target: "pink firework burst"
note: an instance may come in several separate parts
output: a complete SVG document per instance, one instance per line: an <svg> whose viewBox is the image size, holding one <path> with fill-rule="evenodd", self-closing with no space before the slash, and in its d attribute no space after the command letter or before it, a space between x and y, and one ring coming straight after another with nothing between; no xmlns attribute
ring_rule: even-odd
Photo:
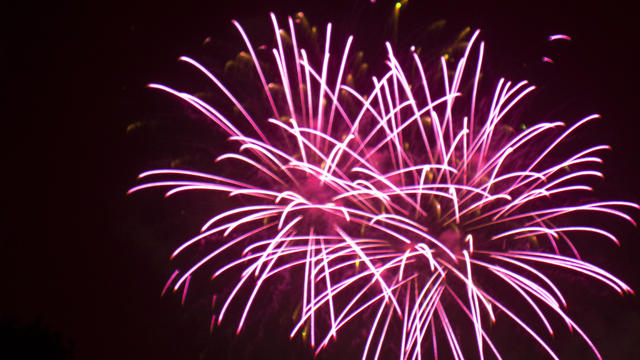
<svg viewBox="0 0 640 360"><path fill-rule="evenodd" d="M583 338L599 359L598 351L578 325L566 313L566 299L547 271L551 267L588 276L622 293L632 290L618 278L580 258L576 239L587 237L619 244L615 236L605 230L575 221L590 213L622 218L635 225L624 209L638 209L638 204L622 201L580 201L593 178L603 177L594 167L603 161L597 155L608 148L605 144L581 148L570 154L559 150L565 139L599 116L591 114L570 127L561 122L543 122L517 131L505 126L512 110L534 88L525 81L514 83L500 78L487 96L479 85L484 48L475 31L467 42L456 65L443 56L437 68L425 68L417 52L410 52L411 61L402 65L387 42L386 72L372 78L369 92L356 91L348 75L353 37L349 37L338 56L331 55L331 23L327 27L319 59L313 59L296 41L296 28L305 20L289 18L286 30L271 15L277 45L265 56L259 56L242 27L234 22L246 45L244 56L253 66L261 93L269 117L258 117L211 72L191 58L181 57L224 93L235 111L224 113L195 96L160 84L149 85L179 97L222 128L238 150L216 158L220 165L241 169L244 176L232 178L186 170L166 169L146 171L139 178L150 181L130 189L130 193L149 188L168 187L167 196L186 191L208 191L227 194L237 206L213 215L202 227L201 232L176 249L172 257L205 240L217 247L185 270L175 272L166 285L185 294L192 274L208 264L224 262L214 270L213 278L225 273L236 279L226 294L217 296L216 323L228 318L229 307L239 307L238 332L256 309L255 301L267 283L283 273L294 273L296 282L285 296L298 297L299 307L290 336L301 334L319 352L351 322L368 331L362 342L362 358L378 358L384 345L391 343L401 359L438 356L438 344L446 344L456 360L472 347L480 359L490 353L500 359L499 344L495 344L486 328L492 322L509 319L528 334L555 360L557 356L545 340L553 331L549 316L559 319ZM457 335L464 328L472 329L468 338ZM228 254L240 254L230 260Z"/></svg>

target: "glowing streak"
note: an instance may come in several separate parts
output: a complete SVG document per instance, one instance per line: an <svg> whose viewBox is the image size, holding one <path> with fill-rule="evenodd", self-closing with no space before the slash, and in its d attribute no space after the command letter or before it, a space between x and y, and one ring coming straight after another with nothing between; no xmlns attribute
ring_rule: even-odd
<svg viewBox="0 0 640 360"><path fill-rule="evenodd" d="M161 293L161 296L165 296L164 295L170 284L177 275L180 272L177 270L175 270L169 279L166 283Z"/></svg>
<svg viewBox="0 0 640 360"><path fill-rule="evenodd" d="M478 348L478 353L481 359L484 359L483 351L482 332L482 326L476 291L473 281L471 271L471 264L469 254L466 250L463 250L463 254L465 259L467 271L467 290L469 298L470 307L475 331Z"/></svg>
<svg viewBox="0 0 640 360"><path fill-rule="evenodd" d="M550 35L548 38L549 41L552 41L560 39L565 40L571 40L571 37L567 35L561 34L553 34L555 35Z"/></svg>
<svg viewBox="0 0 640 360"><path fill-rule="evenodd" d="M189 277L187 277L181 300L181 304L184 305L189 284L191 278Z"/></svg>
<svg viewBox="0 0 640 360"><path fill-rule="evenodd" d="M179 60L187 62L194 66L202 72L219 87L241 112L245 117L264 142L268 143L268 141L262 132L255 123L253 119L225 86L212 74L200 64L194 60L185 56L179 57Z"/></svg>
<svg viewBox="0 0 640 360"><path fill-rule="evenodd" d="M252 46L244 30L237 21L233 20L232 22L236 27L240 33L245 42L250 53L256 69L259 75L264 91L268 98L272 109L276 118L280 118L278 114L277 109L274 102L268 86L256 55Z"/></svg>
<svg viewBox="0 0 640 360"><path fill-rule="evenodd" d="M399 306L387 285L380 275L381 271L372 264L369 259L362 250L343 230L338 227L334 228L343 238L354 250L366 264L377 279L379 284L382 288L385 293L386 301L391 301L396 309L399 316L403 316Z"/></svg>
<svg viewBox="0 0 640 360"><path fill-rule="evenodd" d="M326 281L327 293L329 302L329 306L331 319L331 328L330 333L333 337L335 339L337 335L336 330L336 325L334 305L333 303L332 288L328 266L328 262L323 238L320 238L321 249L322 259L323 257L324 277Z"/></svg>

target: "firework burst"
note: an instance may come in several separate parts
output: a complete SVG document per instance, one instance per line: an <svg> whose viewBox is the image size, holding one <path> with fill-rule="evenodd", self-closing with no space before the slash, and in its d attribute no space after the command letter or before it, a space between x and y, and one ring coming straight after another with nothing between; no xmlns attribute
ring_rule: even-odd
<svg viewBox="0 0 640 360"><path fill-rule="evenodd" d="M385 343L397 350L401 359L439 356L438 344L447 344L455 359L462 359L470 343L480 358L492 353L501 359L498 347L488 335L487 325L501 318L509 318L526 332L553 358L557 357L544 338L553 332L549 316L553 314L581 336L599 358L597 350L579 326L565 313L566 300L545 269L554 268L579 273L600 281L621 293L632 291L627 285L601 268L582 260L574 243L580 236L619 243L615 236L605 230L571 222L585 214L604 214L635 222L623 210L639 206L625 201L580 202L581 193L590 191L589 182L603 175L593 168L606 145L591 146L567 155L558 149L565 139L599 116L593 114L568 127L560 122L544 122L517 131L507 127L513 107L535 88L525 81L514 83L501 78L488 96L479 84L484 48L475 31L465 43L457 64L443 57L437 67L425 68L417 52L411 51L409 64L401 64L387 42L386 72L372 79L369 92L356 91L349 71L352 40L349 36L338 57L330 56L332 24L327 25L322 50L314 60L296 41L296 30L306 23L302 15L289 19L286 31L271 14L277 45L266 55L258 55L242 27L234 22L246 45L245 60L251 62L261 94L255 101L263 101L269 116L256 115L213 74L192 58L180 58L210 79L235 108L226 114L195 96L159 84L149 85L181 98L223 129L238 148L217 158L220 165L242 169L243 177L226 177L186 170L166 169L147 171L139 176L147 182L129 191L168 186L167 196L186 191L206 191L228 194L238 205L215 215L203 225L200 233L177 248L172 257L205 240L217 247L183 272L176 271L166 286L186 292L192 274L207 264L224 262L214 270L213 277L226 273L237 279L218 303L213 321L222 322L232 306L239 306L238 332L255 309L255 300L266 283L285 273L295 273L288 295L300 299L290 336L301 334L319 352L351 322L368 331L363 343L363 358L378 358ZM458 335L466 326L471 336ZM240 255L229 260L229 253Z"/></svg>

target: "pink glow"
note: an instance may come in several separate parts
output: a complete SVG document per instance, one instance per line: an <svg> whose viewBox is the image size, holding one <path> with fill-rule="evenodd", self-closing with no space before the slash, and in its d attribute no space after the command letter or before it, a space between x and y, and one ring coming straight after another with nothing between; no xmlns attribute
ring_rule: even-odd
<svg viewBox="0 0 640 360"><path fill-rule="evenodd" d="M571 40L571 37L567 35L561 34L556 34L554 35L550 35L548 38L549 41L559 40Z"/></svg>
<svg viewBox="0 0 640 360"><path fill-rule="evenodd" d="M505 78L481 80L484 51L478 30L471 35L456 64L444 58L428 69L415 51L397 57L390 43L386 43L385 69L371 78L366 94L347 85L353 69L351 47L358 43L350 35L342 45L331 39L332 25L328 24L313 58L302 47L302 14L287 20L288 28L280 28L275 14L270 15L275 41L257 54L244 29L234 21L249 54L256 90L262 93L263 109L232 93L220 77L190 57L179 58L210 80L218 93L216 107L192 95L157 83L148 86L163 91L192 106L228 136L234 149L215 158L215 169L243 169L238 179L190 170L160 169L140 173L141 184L129 189L128 194L152 188L166 189L166 195L215 193L228 196L204 222L199 233L179 245L171 256L187 259L204 243L209 251L173 273L161 293L182 288L181 303L185 302L191 278L211 267L213 281L230 278L232 286L212 297L212 310L219 295L220 311L211 317L210 330L227 315L240 332L250 316L256 316L255 301L279 275L296 272L299 282L291 292L276 296L299 296L300 309L292 324L291 338L302 334L317 353L337 339L346 323L355 322L370 334L362 341L363 358L379 359L384 343L399 344L399 359L437 357L438 346L448 345L454 359L483 358L488 349L500 360L500 354L486 331L487 324L507 318L530 335L552 358L558 359L553 350L534 329L553 335L557 318L576 331L599 358L596 347L564 311L568 306L561 290L541 268L552 267L581 274L623 293L633 291L612 274L579 258L579 231L591 241L620 242L610 231L593 227L585 218L596 216L619 218L636 226L633 215L640 207L632 202L581 200L603 176L597 167L603 160L594 153L610 149L605 145L578 145L570 151L561 145L598 117L595 113L576 122L548 121L518 130L515 109L536 88L525 81L514 83ZM517 315L505 298L504 289L518 297L532 309L534 328ZM459 327L473 328L474 336L467 340L457 336ZM558 34L548 40L571 40L569 36ZM464 315L461 324L452 311ZM471 346L478 353L464 354Z"/></svg>
<svg viewBox="0 0 640 360"><path fill-rule="evenodd" d="M190 279L190 277L187 277L181 300L181 304L184 305L184 304L186 297L189 285Z"/></svg>
<svg viewBox="0 0 640 360"><path fill-rule="evenodd" d="M179 270L175 270L169 279L166 283L161 293L161 296L165 296L164 295L170 284L179 272Z"/></svg>

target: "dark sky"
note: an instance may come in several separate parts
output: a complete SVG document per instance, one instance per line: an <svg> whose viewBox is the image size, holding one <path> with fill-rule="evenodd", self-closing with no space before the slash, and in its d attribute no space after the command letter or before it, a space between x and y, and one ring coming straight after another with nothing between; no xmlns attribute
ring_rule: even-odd
<svg viewBox="0 0 640 360"><path fill-rule="evenodd" d="M4 207L8 212L2 238L0 318L2 328L0 353L20 351L28 359L31 351L39 351L45 359L60 351L76 359L163 359L304 358L310 352L303 344L288 341L285 330L279 330L275 319L235 337L232 323L208 334L209 294L194 292L181 307L179 296L158 296L173 269L168 257L175 247L195 232L206 215L206 203L166 200L157 192L125 196L139 172L183 158L188 151L194 164L211 152L202 142L220 140L219 134L202 135L195 117L172 99L145 87L150 81L183 84L198 77L175 60L181 55L200 56L219 66L244 47L229 21L236 18L255 34L271 31L267 12L274 11L282 18L301 10L319 27L332 20L338 33L356 34L356 47L372 52L371 63L383 50L381 40L391 40L391 1L348 0L323 2L267 1L241 1L163 4L159 1L58 3L8 9L4 12L1 81L9 95L3 107ZM603 198L640 202L636 178L640 177L638 129L637 20L630 6L587 6L580 1L532 2L531 6L474 3L421 4L412 0L401 14L398 46L421 41L422 28L440 19L447 20L446 30L454 34L465 26L482 29L489 55L487 61L516 81L526 77L541 89L537 100L553 114L568 116L568 122L598 111L604 118L584 134L595 138L594 142L612 144L613 151L604 156L606 180L598 189ZM640 358L640 301L634 296L620 297L599 287L583 292L570 292L576 301L573 315L582 323L606 359ZM621 249L605 248L608 269L636 289L640 289L640 273L637 263L640 230L626 225L617 230L623 242ZM558 324L558 340L553 343L563 359L583 359L586 347ZM545 36L562 32L574 37L570 43L548 43ZM544 358L541 351L515 358ZM542 64L541 56L553 57L555 64ZM216 46L202 44L210 36ZM516 354L516 344L504 354ZM533 343L523 342L530 349L538 350ZM630 214L640 221L640 212Z"/></svg>

